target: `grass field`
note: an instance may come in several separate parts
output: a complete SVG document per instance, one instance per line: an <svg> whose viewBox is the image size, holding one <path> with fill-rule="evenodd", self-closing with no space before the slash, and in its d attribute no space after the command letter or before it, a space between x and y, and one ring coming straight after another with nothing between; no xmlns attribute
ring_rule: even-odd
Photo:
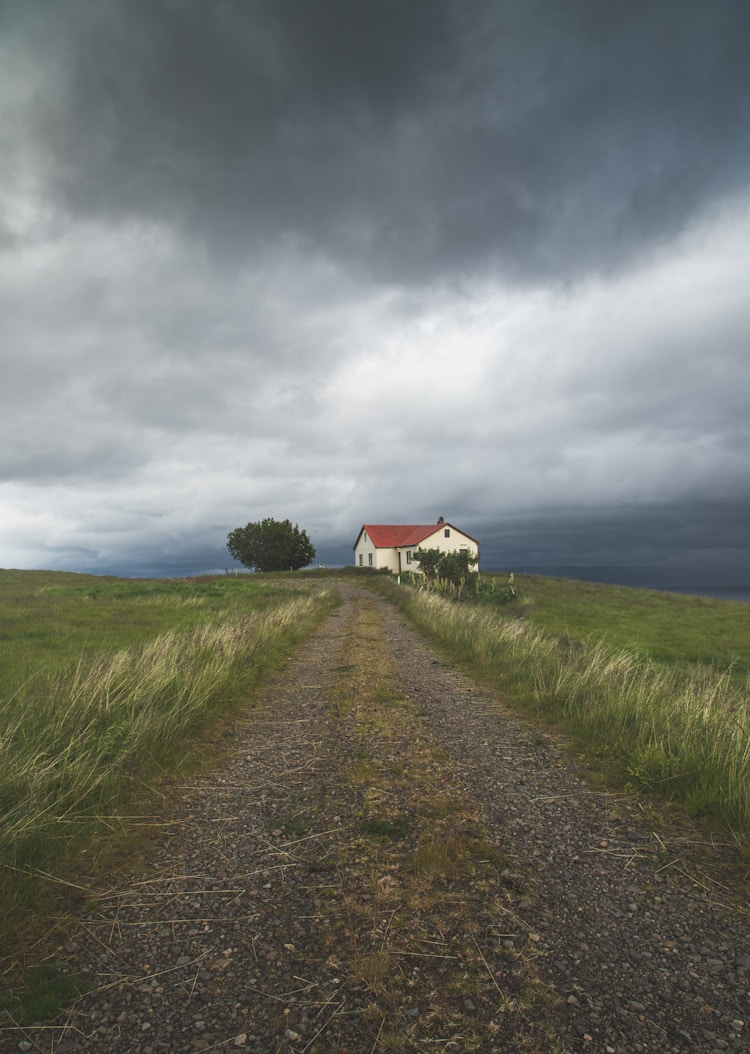
<svg viewBox="0 0 750 1054"><path fill-rule="evenodd" d="M735 673L746 677L750 672L750 604L557 578L517 575L514 582L519 598L512 610L549 635L578 639L593 638L651 659L673 663L695 662L705 665L732 666ZM500 583L507 582L507 576L497 576Z"/></svg>
<svg viewBox="0 0 750 1054"><path fill-rule="evenodd" d="M253 576L183 579L124 579L59 572L0 570L0 698L9 695L31 676L57 671L83 654L93 654L140 645L162 632L222 621L247 611L249 605L256 613L270 608L289 596L293 583L278 578Z"/></svg>

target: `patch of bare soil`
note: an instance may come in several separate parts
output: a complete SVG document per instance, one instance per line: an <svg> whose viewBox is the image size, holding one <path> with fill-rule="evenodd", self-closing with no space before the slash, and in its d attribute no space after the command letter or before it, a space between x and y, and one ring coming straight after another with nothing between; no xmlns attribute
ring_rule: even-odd
<svg viewBox="0 0 750 1054"><path fill-rule="evenodd" d="M150 1053L222 1050L320 1052L454 1051L603 1052L748 1050L750 966L747 904L725 885L711 861L730 852L713 846L701 861L686 834L653 824L635 802L592 789L563 752L444 662L389 604L342 585L343 605L262 692L261 704L238 722L233 755L218 771L184 785L161 820L165 831L136 875L87 893L88 908L69 929L55 959L87 982L88 991L60 1024L20 1028L0 1020L0 1050Z"/></svg>

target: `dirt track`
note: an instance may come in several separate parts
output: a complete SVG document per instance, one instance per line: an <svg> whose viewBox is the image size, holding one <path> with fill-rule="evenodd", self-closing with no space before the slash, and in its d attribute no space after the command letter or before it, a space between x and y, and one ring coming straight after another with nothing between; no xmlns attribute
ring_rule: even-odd
<svg viewBox="0 0 750 1054"><path fill-rule="evenodd" d="M0 1049L181 1054L200 1050L295 1051L542 1051L597 1052L750 1050L750 912L723 883L719 861L729 850L695 847L688 833L652 823L636 802L592 790L565 754L453 669L384 602L344 585L342 606L263 691L258 706L237 725L234 752L221 769L182 788L162 818L165 834L152 846L142 873L91 893L90 908L67 937L58 960L88 978L90 991L61 1026L0 1031Z"/></svg>

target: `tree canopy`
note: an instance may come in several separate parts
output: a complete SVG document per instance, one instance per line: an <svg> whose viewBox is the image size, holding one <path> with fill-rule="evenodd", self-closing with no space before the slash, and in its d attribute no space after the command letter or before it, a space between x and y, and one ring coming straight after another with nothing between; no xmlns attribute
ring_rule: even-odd
<svg viewBox="0 0 750 1054"><path fill-rule="evenodd" d="M307 533L288 520L280 521L271 518L267 518L232 530L228 536L227 547L232 557L246 567L259 572L267 572L285 570L298 570L307 566L315 558L315 550Z"/></svg>

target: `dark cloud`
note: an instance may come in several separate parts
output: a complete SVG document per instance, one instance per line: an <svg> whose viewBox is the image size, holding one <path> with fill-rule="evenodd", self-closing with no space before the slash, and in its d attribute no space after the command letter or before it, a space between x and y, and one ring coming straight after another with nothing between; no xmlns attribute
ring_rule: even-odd
<svg viewBox="0 0 750 1054"><path fill-rule="evenodd" d="M750 520L750 500L744 497L708 501L698 496L691 501L582 507L542 507L530 514L506 517L501 525L493 518L476 521L476 532L482 543L482 559L485 567L536 573L566 573L571 577L609 579L635 585L734 585L750 583L750 536L745 526Z"/></svg>
<svg viewBox="0 0 750 1054"><path fill-rule="evenodd" d="M22 40L50 57L45 105L28 105L37 150L48 159L46 176L59 202L77 216L158 218L203 239L220 261L286 239L343 258L368 271L419 281L488 266L530 282L622 267L644 243L670 237L714 196L735 192L750 162L750 111L744 45L750 25L750 9L738 0L717 0L716 4L553 2L505 3L418 1L410 3L332 0L322 5L273 2L79 3L57 6L30 4Z"/></svg>

